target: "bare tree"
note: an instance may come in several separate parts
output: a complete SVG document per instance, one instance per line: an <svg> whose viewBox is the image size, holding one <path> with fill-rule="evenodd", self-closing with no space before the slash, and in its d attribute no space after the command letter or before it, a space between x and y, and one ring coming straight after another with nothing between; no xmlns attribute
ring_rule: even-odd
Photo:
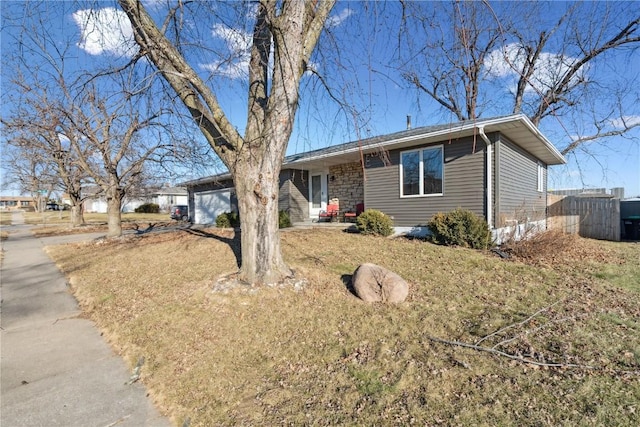
<svg viewBox="0 0 640 427"><path fill-rule="evenodd" d="M30 152L37 151L41 163L51 166L71 200L74 225L82 222L83 187L89 184L99 186L101 194L106 197L108 208L108 236L113 237L122 235L121 214L122 200L129 188L139 184L146 163L172 154L166 123L162 117L165 112L162 102L150 91L155 79L139 78L139 69L134 66L99 69L77 68L68 65L75 59L71 52L76 43L53 30L47 18L49 2L30 5L16 3L14 21L3 21L3 26L16 25L11 33L12 55L4 56L5 71L10 71L3 78L3 92L9 95L11 107L2 119L3 126L8 132L2 135L6 142L26 155Z"/></svg>
<svg viewBox="0 0 640 427"><path fill-rule="evenodd" d="M131 81L120 82L125 86L119 86L111 80L109 87L99 87L94 82L85 84L81 93L75 98L75 102L60 111L65 123L68 123L68 132L64 133L69 142L70 148L80 167L101 190L107 201L108 237L116 237L122 235L121 214L123 199L129 190L139 184L143 174L145 164L162 155L161 151L170 150L171 146L166 140L162 120L163 110L146 110L144 102L139 99L138 93L129 92L126 88L130 87ZM158 132L150 132L156 128Z"/></svg>
<svg viewBox="0 0 640 427"><path fill-rule="evenodd" d="M184 104L211 146L227 167L232 176L238 198L241 226L241 260L240 279L252 283L276 283L293 274L282 258L278 230L278 193L279 173L293 126L298 103L300 82L335 1L294 1L290 2L258 1L250 19L253 27L248 64L247 107L247 121L243 137L226 116L214 91L196 71L179 48L179 39L169 40L166 26L159 28L139 0L118 0L119 4L129 17L142 54L154 64ZM171 11L166 22L182 22L181 15L191 4L181 3ZM270 55L274 59L270 67ZM224 25L222 18L218 23ZM248 8L241 13L247 14Z"/></svg>
<svg viewBox="0 0 640 427"><path fill-rule="evenodd" d="M49 97L49 88L34 79L29 85L21 74L12 81L12 88L7 95L12 101L12 110L1 120L4 130L4 143L9 146L19 159L8 167L21 179L30 182L28 186L23 185L21 189L33 192L46 188L58 188L69 196L72 227L84 224L82 205L83 200L82 185L88 176L79 166L76 153L72 152L66 135L70 133L61 119L62 115L59 110L58 100ZM89 155L85 149L84 156Z"/></svg>
<svg viewBox="0 0 640 427"><path fill-rule="evenodd" d="M426 38L426 43L415 45L414 38L408 37L406 43L409 52L415 52L402 68L404 78L413 85L433 99L445 109L454 114L459 121L477 118L484 108L484 98L481 93L483 78L484 64L488 56L499 46L506 23L496 22L480 2L454 2L450 8L431 10L420 3L408 3L409 12L405 15L411 20L412 28L408 33L417 31ZM421 41L423 36L415 39Z"/></svg>
<svg viewBox="0 0 640 427"><path fill-rule="evenodd" d="M637 82L619 80L607 85L596 74L597 68L607 67L610 55L627 51L631 54L640 46L640 13L632 3L576 3L568 5L563 13L558 4L524 3L498 3L463 1L436 4L405 3L405 33L408 49L403 68L406 80L460 120L475 119L488 111L494 114L524 113L537 125L549 117L561 118L566 127L577 115L593 117L588 130L582 133L567 129L567 134L573 138L566 146L560 148L564 155L591 141L624 134L640 124L640 120L625 120L629 115L628 91L637 93ZM425 46L411 46L411 33L416 30L424 31L428 40Z"/></svg>
<svg viewBox="0 0 640 427"><path fill-rule="evenodd" d="M55 40L50 33L50 24L45 20L48 11L15 3L3 8L2 27L10 31L2 32L5 43L13 48L3 51L3 69L2 88L6 109L1 120L3 126L2 143L16 158L8 166L15 178L21 180L21 191L39 195L46 190L49 195L56 188L68 194L71 206L71 222L73 226L83 224L81 185L85 175L79 168L61 134L63 124L58 113L60 101L66 96L65 58L71 45L69 40Z"/></svg>
<svg viewBox="0 0 640 427"><path fill-rule="evenodd" d="M22 194L29 195L33 198L35 209L39 210L43 208L44 204L43 202L49 199L58 186L57 176L52 167L51 163L45 160L45 156L42 155L37 148L31 145L26 145L23 141L4 139L2 146L3 183L6 189L10 184L16 186ZM9 132L3 125L3 135Z"/></svg>

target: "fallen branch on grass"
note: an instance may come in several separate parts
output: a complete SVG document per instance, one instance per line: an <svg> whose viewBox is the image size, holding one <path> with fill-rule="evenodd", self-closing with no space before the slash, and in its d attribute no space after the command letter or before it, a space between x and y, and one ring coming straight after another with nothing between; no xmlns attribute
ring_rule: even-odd
<svg viewBox="0 0 640 427"><path fill-rule="evenodd" d="M475 345L478 345L484 341L505 331L514 327L521 326L527 323L535 317L540 314L548 310L562 301L563 300L559 300L552 304L537 311L530 316L520 322L514 323L506 326L490 334L485 336L476 342ZM494 346L494 350L495 349L498 345Z"/></svg>
<svg viewBox="0 0 640 427"><path fill-rule="evenodd" d="M632 376L636 377L640 376L640 370L634 370L630 371L613 369L588 365L564 363L551 363L541 362L518 355L516 355L500 351L493 348L485 347L458 341L451 341L429 336L427 338L432 342L472 349L477 351L486 352L513 360L519 362L540 367L558 368L565 369L575 369L591 371L598 371L611 374L620 375ZM464 364L464 368L468 368L468 364Z"/></svg>
<svg viewBox="0 0 640 427"><path fill-rule="evenodd" d="M640 376L640 370L634 370L630 371L613 369L605 367L600 367L583 364L552 362L546 362L542 356L540 361L524 355L520 353L516 354L500 350L498 348L522 338L526 335L534 333L553 324L571 320L576 320L578 316L567 317L559 319L554 319L535 328L521 332L510 338L500 337L504 339L491 347L479 345L491 338L499 336L507 330L524 326L535 318L563 301L559 300L552 304L540 309L523 320L503 327L481 338L473 344L465 342L448 340L429 336L427 337L430 341L443 344L471 349L492 354L522 363L541 367L567 369L574 369L605 372L618 375Z"/></svg>
<svg viewBox="0 0 640 427"><path fill-rule="evenodd" d="M576 317L567 317L558 319L529 330L523 332L518 335L504 340L499 342L492 347L492 350L522 338L526 335L530 335L535 333L554 324L567 321L576 320ZM476 346L481 340L478 342L476 342Z"/></svg>
<svg viewBox="0 0 640 427"><path fill-rule="evenodd" d="M458 341L451 341L429 336L428 339L433 342L472 349L478 351L490 353L523 363L541 367L568 368L590 370L602 369L600 368L588 365L564 363L553 363L541 362L518 355L507 353L496 349Z"/></svg>

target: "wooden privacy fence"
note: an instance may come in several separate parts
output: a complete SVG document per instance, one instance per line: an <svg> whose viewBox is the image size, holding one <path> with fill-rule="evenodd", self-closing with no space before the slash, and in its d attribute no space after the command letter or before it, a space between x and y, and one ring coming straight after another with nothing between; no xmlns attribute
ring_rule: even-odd
<svg viewBox="0 0 640 427"><path fill-rule="evenodd" d="M547 225L549 229L560 230L569 233L578 234L583 237L614 241L620 241L621 233L620 200L616 198L582 197L548 195L548 216Z"/></svg>

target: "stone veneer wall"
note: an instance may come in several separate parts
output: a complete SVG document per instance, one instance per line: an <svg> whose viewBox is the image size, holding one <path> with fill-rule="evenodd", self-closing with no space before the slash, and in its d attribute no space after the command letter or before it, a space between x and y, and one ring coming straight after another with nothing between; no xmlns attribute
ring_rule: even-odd
<svg viewBox="0 0 640 427"><path fill-rule="evenodd" d="M329 198L338 198L340 205L340 212L351 211L356 211L356 203L364 202L364 180L363 171L359 162L354 163L344 164L330 167L329 172L328 194Z"/></svg>

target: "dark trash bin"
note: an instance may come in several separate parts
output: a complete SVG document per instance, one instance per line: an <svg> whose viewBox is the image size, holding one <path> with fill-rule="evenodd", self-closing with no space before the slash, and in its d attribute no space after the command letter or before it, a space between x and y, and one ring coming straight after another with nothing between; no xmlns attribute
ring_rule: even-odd
<svg viewBox="0 0 640 427"><path fill-rule="evenodd" d="M624 229L625 239L628 240L640 240L640 216L631 216L633 217L623 218Z"/></svg>

